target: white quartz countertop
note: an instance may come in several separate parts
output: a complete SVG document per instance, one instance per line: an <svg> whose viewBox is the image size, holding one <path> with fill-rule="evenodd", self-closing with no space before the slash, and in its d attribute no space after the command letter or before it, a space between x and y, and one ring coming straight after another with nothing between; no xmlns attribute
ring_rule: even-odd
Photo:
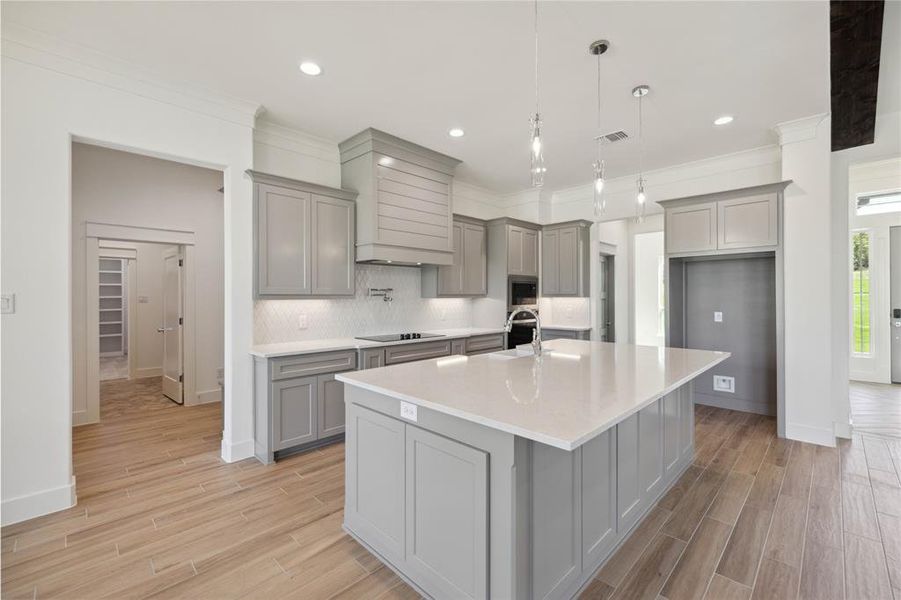
<svg viewBox="0 0 901 600"><path fill-rule="evenodd" d="M587 331L591 329L590 325L581 326L577 325L564 325L542 324L542 330L552 330L575 331Z"/></svg>
<svg viewBox="0 0 901 600"><path fill-rule="evenodd" d="M251 347L250 354L259 357L268 358L340 350L380 347L384 346L435 341L439 341L443 339L456 339L505 332L501 326L497 328L471 328L441 329L422 331L418 333L438 334L443 337L433 338L424 338L412 340L403 340L395 342L377 342L352 338L336 338L256 345Z"/></svg>
<svg viewBox="0 0 901 600"><path fill-rule="evenodd" d="M343 383L380 393L430 409L569 451L573 450L668 393L678 388L729 357L730 353L563 339L544 342L545 353L539 358L532 356L509 357L502 354L447 357L335 375Z"/></svg>

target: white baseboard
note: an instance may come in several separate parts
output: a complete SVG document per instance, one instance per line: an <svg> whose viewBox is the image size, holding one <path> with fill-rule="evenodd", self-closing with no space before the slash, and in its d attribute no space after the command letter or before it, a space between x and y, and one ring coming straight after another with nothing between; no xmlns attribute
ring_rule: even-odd
<svg viewBox="0 0 901 600"><path fill-rule="evenodd" d="M221 388L216 388L209 390L196 392L196 401L192 404L202 404L222 401Z"/></svg>
<svg viewBox="0 0 901 600"><path fill-rule="evenodd" d="M721 408L770 416L775 416L776 412L776 407L765 403L745 400L736 398L723 398L716 396L698 393L694 394L694 403Z"/></svg>
<svg viewBox="0 0 901 600"><path fill-rule="evenodd" d="M254 444L253 440L247 440L237 443L229 443L223 438L221 442L221 458L226 462L236 462L254 456Z"/></svg>
<svg viewBox="0 0 901 600"><path fill-rule="evenodd" d="M832 428L822 428L794 423L786 423L786 437L789 439L825 446L832 447L836 447L835 433Z"/></svg>
<svg viewBox="0 0 901 600"><path fill-rule="evenodd" d="M851 439L852 435L852 426L848 423L844 423L836 422L834 425L834 432L836 437L844 439Z"/></svg>
<svg viewBox="0 0 901 600"><path fill-rule="evenodd" d="M72 476L70 484L2 501L2 516L0 520L4 526L30 519L69 508L76 504L75 476Z"/></svg>
<svg viewBox="0 0 901 600"><path fill-rule="evenodd" d="M78 426L92 424L99 422L99 418L93 418L88 411L78 411L72 413L72 426Z"/></svg>
<svg viewBox="0 0 901 600"><path fill-rule="evenodd" d="M162 367L151 367L147 368L138 368L134 369L134 373L133 378L136 379L154 377L158 377L162 376Z"/></svg>

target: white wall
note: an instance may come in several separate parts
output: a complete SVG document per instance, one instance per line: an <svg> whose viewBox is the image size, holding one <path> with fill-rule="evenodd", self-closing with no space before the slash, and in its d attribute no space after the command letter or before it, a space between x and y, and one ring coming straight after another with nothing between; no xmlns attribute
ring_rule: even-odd
<svg viewBox="0 0 901 600"><path fill-rule="evenodd" d="M870 278L870 330L871 350L865 354L855 354L851 348L849 379L891 384L890 284L889 229L893 226L901 226L901 212L858 216L856 209L856 197L860 194L901 189L901 156L896 158L852 165L849 170L848 211L849 227L851 231L864 230L868 231L870 242L869 266ZM853 326L853 312L849 311L849 325ZM849 335L849 344L853 339L853 331ZM849 278L853 267L848 266ZM894 259L901 262L901 256Z"/></svg>
<svg viewBox="0 0 901 600"><path fill-rule="evenodd" d="M72 135L225 170L225 334L226 395L223 458L233 460L252 456L252 372L247 350L252 341L252 240L251 185L242 172L252 164L252 119L256 108L239 101L214 99L201 92L187 94L153 84L148 77L132 77L121 63L3 24L2 40L2 195L2 293L16 293L16 313L2 316L2 522L10 523L69 507L75 500L71 440L72 410L72 286L71 165Z"/></svg>
<svg viewBox="0 0 901 600"><path fill-rule="evenodd" d="M660 265L664 251L664 235L662 231L639 233L633 237L634 256L633 261L634 303L634 342L639 345L663 346L665 337L664 332L659 330L660 288Z"/></svg>

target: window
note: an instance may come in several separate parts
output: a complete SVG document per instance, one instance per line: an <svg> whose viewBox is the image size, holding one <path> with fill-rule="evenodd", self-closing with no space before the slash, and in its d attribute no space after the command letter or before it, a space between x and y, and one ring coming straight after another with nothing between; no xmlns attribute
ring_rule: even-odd
<svg viewBox="0 0 901 600"><path fill-rule="evenodd" d="M895 190L895 191L861 194L857 196L857 215L870 215L888 213L901 211L901 190Z"/></svg>
<svg viewBox="0 0 901 600"><path fill-rule="evenodd" d="M871 242L869 232L865 231L852 232L851 246L852 280L852 296L851 300L852 316L852 352L859 354L869 354L871 350L870 326L871 322L870 303L870 281L869 258Z"/></svg>

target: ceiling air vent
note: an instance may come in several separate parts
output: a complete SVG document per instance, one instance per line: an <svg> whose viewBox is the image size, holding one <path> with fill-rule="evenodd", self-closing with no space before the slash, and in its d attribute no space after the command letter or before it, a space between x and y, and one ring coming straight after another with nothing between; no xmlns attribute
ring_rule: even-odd
<svg viewBox="0 0 901 600"><path fill-rule="evenodd" d="M600 140L604 144L609 144L625 140L629 138L628 134L621 130L617 131L608 133L598 136L596 139Z"/></svg>

